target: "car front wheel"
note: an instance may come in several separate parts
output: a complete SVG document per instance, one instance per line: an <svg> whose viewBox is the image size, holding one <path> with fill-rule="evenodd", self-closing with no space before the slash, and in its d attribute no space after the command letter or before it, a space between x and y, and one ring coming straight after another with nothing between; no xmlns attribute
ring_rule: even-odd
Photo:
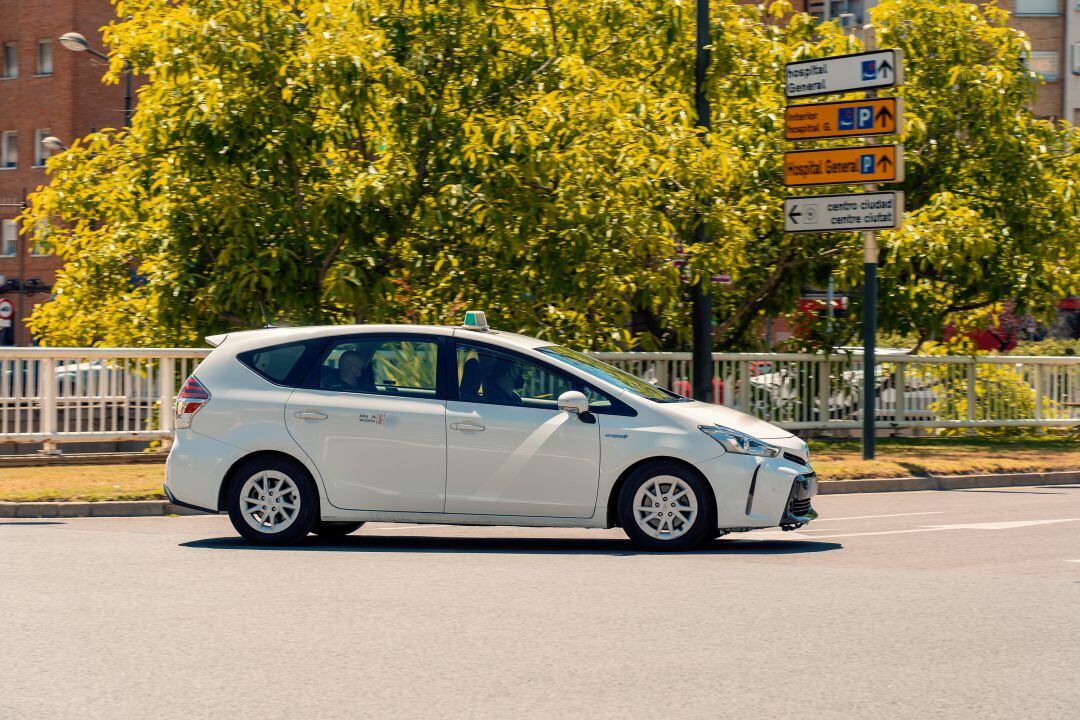
<svg viewBox="0 0 1080 720"><path fill-rule="evenodd" d="M621 489L618 504L620 523L634 545L642 549L675 551L694 548L715 530L715 512L711 495L702 480L692 471L678 464L669 462L657 462L643 466L632 473Z"/></svg>
<svg viewBox="0 0 1080 720"><path fill-rule="evenodd" d="M312 531L318 520L318 495L311 477L303 467L294 461L274 457L270 458L256 458L242 465L233 476L228 495L228 512L234 528L247 540L260 544L285 545L295 543Z"/></svg>

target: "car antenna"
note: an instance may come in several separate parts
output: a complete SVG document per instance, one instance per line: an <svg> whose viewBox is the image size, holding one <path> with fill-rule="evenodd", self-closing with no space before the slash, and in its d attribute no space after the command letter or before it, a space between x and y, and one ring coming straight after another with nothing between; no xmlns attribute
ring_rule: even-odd
<svg viewBox="0 0 1080 720"><path fill-rule="evenodd" d="M272 323L271 323L267 314L264 306L261 300L257 300L258 305L262 316L263 322L262 328L265 329L277 327Z"/></svg>

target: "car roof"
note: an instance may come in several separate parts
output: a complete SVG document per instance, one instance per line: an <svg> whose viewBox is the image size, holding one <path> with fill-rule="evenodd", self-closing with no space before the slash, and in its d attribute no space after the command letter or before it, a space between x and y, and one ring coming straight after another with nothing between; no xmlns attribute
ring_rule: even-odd
<svg viewBox="0 0 1080 720"><path fill-rule="evenodd" d="M359 324L292 327L272 327L207 336L207 342L216 347L226 342L233 347L240 345L247 348L342 335L387 334L398 334L454 336L469 340L476 340L515 349L529 350L554 344L553 343L528 336L492 329L481 331L459 326L412 325L400 324Z"/></svg>

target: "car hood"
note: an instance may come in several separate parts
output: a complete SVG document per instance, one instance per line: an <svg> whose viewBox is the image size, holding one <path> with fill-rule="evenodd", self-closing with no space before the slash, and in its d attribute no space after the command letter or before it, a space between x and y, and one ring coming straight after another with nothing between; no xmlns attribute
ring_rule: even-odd
<svg viewBox="0 0 1080 720"><path fill-rule="evenodd" d="M742 412L720 405L695 401L686 403L667 404L663 407L671 413L696 425L721 425L745 433L762 440L780 440L796 437L781 428Z"/></svg>

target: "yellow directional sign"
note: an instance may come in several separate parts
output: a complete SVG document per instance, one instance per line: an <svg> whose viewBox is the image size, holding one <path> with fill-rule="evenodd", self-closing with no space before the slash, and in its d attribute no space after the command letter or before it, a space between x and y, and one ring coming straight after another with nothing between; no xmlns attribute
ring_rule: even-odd
<svg viewBox="0 0 1080 720"><path fill-rule="evenodd" d="M903 106L900 97L787 106L785 116L785 138L791 141L898 134L902 132Z"/></svg>
<svg viewBox="0 0 1080 720"><path fill-rule="evenodd" d="M881 145L786 152L785 156L784 179L785 185L794 186L900 182L904 180L903 145Z"/></svg>

